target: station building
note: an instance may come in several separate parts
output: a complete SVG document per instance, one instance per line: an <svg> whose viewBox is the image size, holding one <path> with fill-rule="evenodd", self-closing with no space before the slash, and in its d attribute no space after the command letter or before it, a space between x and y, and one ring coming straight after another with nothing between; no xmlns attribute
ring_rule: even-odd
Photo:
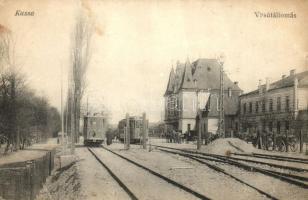
<svg viewBox="0 0 308 200"><path fill-rule="evenodd" d="M218 128L219 110L220 73L220 65L216 59L199 59L191 63L188 59L185 63L176 62L176 70L172 66L166 91L164 95L165 101L165 115L164 120L166 127L166 132L173 130L184 133L191 130L196 130L198 126L202 128L202 133L209 132L216 133ZM224 99L225 121L225 128L226 132L233 130L236 131L239 129L238 113L239 109L239 96L242 92L237 82L232 82L228 76L224 72ZM196 125L198 113L201 109L202 113L202 126Z"/></svg>
<svg viewBox="0 0 308 200"><path fill-rule="evenodd" d="M258 89L241 95L240 98L240 110L241 132L253 133L258 131L269 131L278 134L285 134L287 130L292 134L298 134L301 130L307 133L307 124L308 116L307 112L308 104L308 71L298 73L295 70L291 70L289 76L283 75L281 79L271 83L268 77L263 85L260 79Z"/></svg>

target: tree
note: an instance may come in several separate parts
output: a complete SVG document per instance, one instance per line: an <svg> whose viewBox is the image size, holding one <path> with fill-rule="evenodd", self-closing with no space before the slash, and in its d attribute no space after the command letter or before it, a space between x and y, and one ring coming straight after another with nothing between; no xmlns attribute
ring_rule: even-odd
<svg viewBox="0 0 308 200"><path fill-rule="evenodd" d="M2 113L5 124L3 125L5 126L3 130L8 137L6 152L8 149L11 143L15 149L18 141L16 126L16 89L18 85L16 81L17 75L15 71L16 67L14 47L13 39L12 38L11 31L1 25L0 30L0 53L1 57L0 63L1 75L0 73L2 83L1 86L3 99L2 104L3 111Z"/></svg>
<svg viewBox="0 0 308 200"><path fill-rule="evenodd" d="M11 32L0 25L0 134L7 138L6 153L11 145L15 151L21 148L21 149L34 138L38 141L51 137L54 132L59 130L60 116L57 110L49 105L48 101L43 97L38 97L26 84L26 76L20 72L22 70L15 70L18 68L14 54L14 43L12 37Z"/></svg>
<svg viewBox="0 0 308 200"><path fill-rule="evenodd" d="M69 93L68 96L68 103L67 107L68 113L71 116L67 118L71 121L65 122L69 125L69 129L71 136L72 144L79 140L79 127L81 100L84 92L85 86L85 76L87 68L88 67L91 55L90 49L90 45L92 34L92 25L87 17L82 12L77 18L75 26L73 35L72 52L72 62Z"/></svg>

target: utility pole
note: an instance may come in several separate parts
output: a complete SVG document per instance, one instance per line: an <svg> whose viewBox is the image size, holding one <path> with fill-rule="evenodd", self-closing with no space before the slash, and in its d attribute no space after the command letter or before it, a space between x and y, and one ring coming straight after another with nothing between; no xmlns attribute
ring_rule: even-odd
<svg viewBox="0 0 308 200"><path fill-rule="evenodd" d="M194 80L194 84L196 89L196 109L197 113L198 125L198 132L197 145L197 149L200 150L201 148L201 142L202 138L201 131L201 116L200 112L201 114L199 107L199 91L197 85L197 80Z"/></svg>
<svg viewBox="0 0 308 200"><path fill-rule="evenodd" d="M197 113L199 121L198 126L198 134L197 149L200 150L201 148L202 141L201 126L202 128L201 122L201 118L202 118L201 114L201 110L199 108Z"/></svg>
<svg viewBox="0 0 308 200"><path fill-rule="evenodd" d="M147 133L147 126L146 117L146 113L143 113L143 149L146 149L146 145Z"/></svg>
<svg viewBox="0 0 308 200"><path fill-rule="evenodd" d="M226 138L225 137L225 133L224 112L224 71L223 67L224 61L224 56L222 55L220 55L217 60L220 66L220 86L219 103L219 108L220 106L219 113L219 133L220 137Z"/></svg>
<svg viewBox="0 0 308 200"><path fill-rule="evenodd" d="M64 139L64 118L63 103L63 67L61 63L61 132L62 148L63 152L65 152Z"/></svg>
<svg viewBox="0 0 308 200"><path fill-rule="evenodd" d="M130 130L129 119L129 115L127 112L126 117L126 136L125 134L126 140L126 144L125 149L128 150L129 150L130 146Z"/></svg>
<svg viewBox="0 0 308 200"><path fill-rule="evenodd" d="M88 97L87 95L87 99L86 112L86 116L88 116Z"/></svg>

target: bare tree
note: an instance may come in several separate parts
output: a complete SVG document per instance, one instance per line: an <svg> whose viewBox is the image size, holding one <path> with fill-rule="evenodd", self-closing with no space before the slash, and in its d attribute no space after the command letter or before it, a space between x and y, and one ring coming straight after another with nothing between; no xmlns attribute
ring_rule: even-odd
<svg viewBox="0 0 308 200"><path fill-rule="evenodd" d="M36 96L26 85L25 80L26 80L25 75L21 73L16 63L15 52L15 44L11 32L0 24L0 135L4 135L7 143L5 151L6 153L11 145L11 150L17 150L25 146L25 142L30 140L32 135L36 135L37 138L45 138L50 137L55 130L58 129L57 112L49 106L48 102L45 98Z"/></svg>
<svg viewBox="0 0 308 200"><path fill-rule="evenodd" d="M81 13L77 18L75 26L73 35L72 54L72 65L70 75L71 73L70 82L69 95L68 99L69 100L68 110L70 110L70 118L69 116L70 122L67 124L70 124L70 130L72 141L72 145L79 140L79 128L80 112L81 100L84 92L85 86L85 77L86 71L90 61L91 56L90 47L91 39L93 31L92 30L92 24L87 16L86 16Z"/></svg>
<svg viewBox="0 0 308 200"><path fill-rule="evenodd" d="M12 37L10 30L2 26L0 28L0 67L1 71L2 91L3 99L2 106L5 107L2 113L6 115L7 122L6 120L7 126L5 131L8 136L8 141L6 150L8 150L9 145L12 144L17 149L18 137L16 127L16 86L17 88L16 79L16 73L15 71L16 67L15 58L14 45Z"/></svg>

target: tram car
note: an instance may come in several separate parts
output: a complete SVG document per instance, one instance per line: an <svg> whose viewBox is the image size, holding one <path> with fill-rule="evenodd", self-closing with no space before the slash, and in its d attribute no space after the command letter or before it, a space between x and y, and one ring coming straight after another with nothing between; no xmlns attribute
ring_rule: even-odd
<svg viewBox="0 0 308 200"><path fill-rule="evenodd" d="M142 117L132 116L134 117L129 117L129 124L130 142L131 144L140 143L142 138L143 124L143 119ZM119 123L118 126L119 141L124 142L125 133L126 131L126 119L122 119ZM146 120L146 127L148 123L148 120Z"/></svg>
<svg viewBox="0 0 308 200"><path fill-rule="evenodd" d="M84 145L86 146L98 146L102 144L106 139L106 133L108 126L106 117L103 116L99 114L95 114L91 116L90 115L86 116L84 116L84 129L83 127Z"/></svg>

